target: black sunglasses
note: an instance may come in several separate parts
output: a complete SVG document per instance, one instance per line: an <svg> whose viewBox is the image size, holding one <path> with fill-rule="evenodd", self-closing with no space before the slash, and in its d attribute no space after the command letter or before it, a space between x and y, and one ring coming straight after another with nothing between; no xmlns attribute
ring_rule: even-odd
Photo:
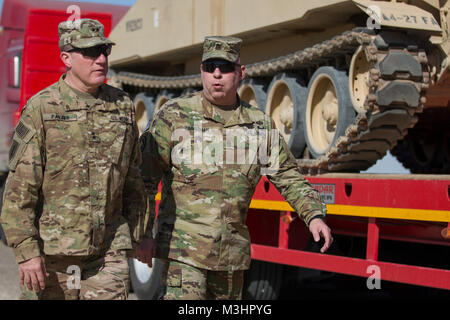
<svg viewBox="0 0 450 320"><path fill-rule="evenodd" d="M234 72L235 70L235 66L239 66L238 64L223 60L214 60L212 61L206 61L202 63L202 71L210 73L214 73L215 69L219 68L220 72L223 73L227 73Z"/></svg>
<svg viewBox="0 0 450 320"><path fill-rule="evenodd" d="M109 56L111 52L111 45L99 45L101 46L97 46L86 48L75 48L69 51L70 52L80 52L83 56L93 58L98 58L101 54L105 55L105 57Z"/></svg>

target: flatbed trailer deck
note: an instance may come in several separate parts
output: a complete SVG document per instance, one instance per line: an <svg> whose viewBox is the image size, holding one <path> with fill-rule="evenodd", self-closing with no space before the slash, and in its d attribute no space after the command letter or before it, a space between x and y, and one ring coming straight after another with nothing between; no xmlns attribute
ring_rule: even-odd
<svg viewBox="0 0 450 320"><path fill-rule="evenodd" d="M366 239L366 258L358 258L329 254L324 254L305 251L310 238L304 223L295 223L295 214L292 209L266 177L262 178L257 187L251 203L247 221L252 240L252 259L364 277L372 276L384 280L450 290L450 271L447 266L436 268L388 262L379 260L379 244L381 239L427 244L441 246L449 253L446 247L450 246L450 175L398 175L376 174L351 174L341 173L306 177L321 194L327 205L327 223L331 228L334 235L343 235L353 237L361 237Z"/></svg>

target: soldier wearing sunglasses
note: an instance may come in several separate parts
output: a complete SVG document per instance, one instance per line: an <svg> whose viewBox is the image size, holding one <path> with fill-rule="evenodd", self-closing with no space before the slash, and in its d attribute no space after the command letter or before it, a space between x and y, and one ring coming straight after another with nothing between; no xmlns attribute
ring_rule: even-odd
<svg viewBox="0 0 450 320"><path fill-rule="evenodd" d="M146 203L143 185L139 170L141 155L138 145L138 133L132 101L126 93L105 84L108 67L108 56L114 43L105 37L103 24L95 20L83 19L59 23L59 37L60 57L67 70L56 83L44 89L29 100L24 108L14 134L9 157L10 172L6 183L1 221L9 245L13 247L19 268L22 299L126 299L129 283L127 256L133 255L138 244L145 236L145 221Z"/></svg>
<svg viewBox="0 0 450 320"><path fill-rule="evenodd" d="M155 116L150 126L140 139L143 156L141 170L149 201L149 211L154 213L155 199L159 183L162 179L162 192L157 221L157 232L154 240L145 239L137 251L151 252L164 262L162 284L165 289L164 299L241 299L244 271L250 267L250 238L245 222L248 208L256 186L263 171L309 227L315 241L319 241L320 237L326 239L320 252L325 252L332 243L331 231L323 220L327 209L319 195L300 174L295 160L283 139L276 129L273 120L256 107L243 102L237 93L238 85L245 76L245 67L240 62L240 51L241 39L230 37L208 37L204 40L202 62L200 67L203 91L168 101ZM269 160L266 164L260 159L249 159L251 147L249 137L256 132L261 133L264 142L254 154L259 154L259 149L264 148ZM241 151L245 152L247 159L236 160ZM154 216L150 215L149 225L153 224Z"/></svg>

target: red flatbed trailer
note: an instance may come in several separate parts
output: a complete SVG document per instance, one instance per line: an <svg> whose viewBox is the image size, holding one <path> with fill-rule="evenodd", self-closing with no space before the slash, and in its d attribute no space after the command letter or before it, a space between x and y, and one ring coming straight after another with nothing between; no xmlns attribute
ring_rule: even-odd
<svg viewBox="0 0 450 320"><path fill-rule="evenodd" d="M320 193L327 204L327 223L331 228L334 236L339 235L366 238L366 251L365 258L356 258L331 254L324 254L304 251L311 238L304 224L293 220L293 210L266 177L260 180L251 203L247 221L252 241L252 259L281 264L365 277L372 276L372 267L377 267L379 272L372 277L384 280L450 290L450 270L443 268L434 268L382 261L378 260L380 239L385 239L450 247L450 175L398 175L376 174L325 174L307 178Z"/></svg>

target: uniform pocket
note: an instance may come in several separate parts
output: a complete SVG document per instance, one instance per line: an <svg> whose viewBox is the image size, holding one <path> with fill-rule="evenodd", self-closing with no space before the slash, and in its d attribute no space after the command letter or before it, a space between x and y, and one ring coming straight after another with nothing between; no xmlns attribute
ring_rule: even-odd
<svg viewBox="0 0 450 320"><path fill-rule="evenodd" d="M125 135L132 130L132 122L130 118L123 116L114 115L110 115L107 122L103 128L100 128L98 135L100 142L102 146L102 153L107 157L109 161L115 164L119 163L123 148L125 140Z"/></svg>
<svg viewBox="0 0 450 320"><path fill-rule="evenodd" d="M45 143L46 161L45 172L46 178L54 178L59 175L70 166L73 165L76 157L75 164L81 163L85 159L84 144L84 139L80 125L78 121L79 118L77 114L73 113L58 114L43 114L45 134Z"/></svg>

